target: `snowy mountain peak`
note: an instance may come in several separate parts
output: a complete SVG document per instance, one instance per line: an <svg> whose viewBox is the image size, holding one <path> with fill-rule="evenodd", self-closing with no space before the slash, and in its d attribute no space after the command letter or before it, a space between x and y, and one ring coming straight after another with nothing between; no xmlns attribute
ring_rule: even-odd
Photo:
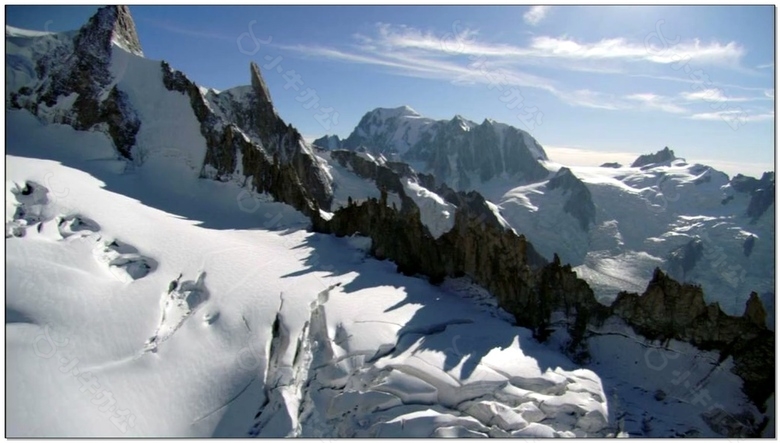
<svg viewBox="0 0 780 443"><path fill-rule="evenodd" d="M382 153L390 160L407 162L421 172L433 174L436 180L458 190L470 190L477 183L504 176L516 178L521 181L540 180L547 177L548 172L538 161L547 159L544 150L530 134L514 127L486 119L481 125L457 115L449 120L434 120L422 116L406 105L398 108L377 108L365 114L348 138L336 145L340 148L352 150L364 147L374 155ZM320 139L318 143L327 144L328 140Z"/></svg>
<svg viewBox="0 0 780 443"><path fill-rule="evenodd" d="M388 117L400 117L405 116L416 117L420 117L421 115L408 105L404 105L396 108L377 108L372 112L378 113L384 115Z"/></svg>
<svg viewBox="0 0 780 443"><path fill-rule="evenodd" d="M127 6L121 5L112 5L98 9L97 13L91 17L87 24L81 28L77 37L77 42L95 42L102 46L109 45L112 43L133 54L139 56L143 56L143 53L133 19Z"/></svg>
<svg viewBox="0 0 780 443"><path fill-rule="evenodd" d="M673 150L670 150L667 146L663 149L653 154L640 155L632 164L631 167L640 167L655 164L669 163L674 160L678 158L675 155Z"/></svg>

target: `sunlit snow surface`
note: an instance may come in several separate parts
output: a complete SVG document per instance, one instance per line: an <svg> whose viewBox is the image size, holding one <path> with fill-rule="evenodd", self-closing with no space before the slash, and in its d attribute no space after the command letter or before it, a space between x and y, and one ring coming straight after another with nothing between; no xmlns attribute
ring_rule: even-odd
<svg viewBox="0 0 780 443"><path fill-rule="evenodd" d="M239 205L240 187L201 179L177 157L150 154L144 167L123 169L102 133L80 133L61 125L42 126L25 111L10 111L7 165L6 223L24 235L7 237L8 436L250 436L416 436L476 434L493 435L604 435L607 427L607 402L597 375L577 368L560 353L532 341L529 330L518 328L459 293L458 285L435 289L424 280L397 275L393 264L365 258L365 242L306 233L304 218L284 205L257 200ZM577 405L573 421L559 422L557 403L545 404L560 396L560 401ZM584 391L569 388L591 383Z"/></svg>
<svg viewBox="0 0 780 443"><path fill-rule="evenodd" d="M515 327L489 294L464 279L448 280L440 287L396 273L394 263L367 258L368 240L358 237L340 239L306 232L307 219L289 207L251 193L236 183L197 179L204 145L192 112L181 94L162 89L158 66L147 60L120 52L111 68L120 89L126 92L143 123L138 136L143 165L119 160L106 135L55 124L44 125L25 111L7 110L6 203L6 282L7 436L304 436L315 437L378 436L382 437L475 436L603 436L624 431L631 435L668 436L685 434L717 436L700 418L714 404L725 404L731 413L753 411L740 391L738 379L708 354L673 342L657 354L675 362L661 369L645 360L654 347L616 324L594 343L594 362L585 368L573 363L560 351L567 339L560 328L546 345L536 342L528 329ZM330 165L339 201L375 197L373 193L350 195L362 187L353 173ZM674 384L677 368L685 368L694 385L712 390L710 403L695 404L686 385ZM429 215L453 216L441 199L415 188L417 197L430 201ZM448 224L434 220L428 226L445 233ZM659 388L670 394L662 402L652 398ZM508 219L506 207L490 207ZM653 420L642 418L650 410L658 412Z"/></svg>

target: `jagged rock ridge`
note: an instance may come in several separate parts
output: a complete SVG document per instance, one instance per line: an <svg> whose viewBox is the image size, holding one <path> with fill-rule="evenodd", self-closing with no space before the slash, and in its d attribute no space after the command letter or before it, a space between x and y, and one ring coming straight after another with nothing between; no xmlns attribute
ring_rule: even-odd
<svg viewBox="0 0 780 443"><path fill-rule="evenodd" d="M639 156L631 165L631 167L640 167L657 164L670 162L678 158L675 155L673 150L670 150L667 146L663 149L653 154L648 154Z"/></svg>
<svg viewBox="0 0 780 443"><path fill-rule="evenodd" d="M112 81L109 69L113 41L119 42L132 52L142 54L133 21L126 6L108 6L99 9L77 33L71 41L67 41L36 62L36 74L40 81L35 88L25 87L9 96L11 107L27 109L34 114L55 123L69 124L80 130L88 130L104 122L119 153L126 158L132 158L131 153L140 124L135 112L128 106L126 95L114 86L106 94L102 94ZM74 97L72 115L51 115L47 108L55 107L60 99Z"/></svg>

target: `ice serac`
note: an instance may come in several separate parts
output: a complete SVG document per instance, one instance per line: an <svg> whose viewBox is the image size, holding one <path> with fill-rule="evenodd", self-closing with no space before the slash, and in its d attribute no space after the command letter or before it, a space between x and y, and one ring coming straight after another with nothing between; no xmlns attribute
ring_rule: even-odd
<svg viewBox="0 0 780 443"><path fill-rule="evenodd" d="M392 159L402 160L415 165L423 172L432 173L438 181L459 190L470 190L480 183L505 175L516 178L521 181L535 181L546 177L548 173L538 160L548 160L545 151L529 134L516 128L487 119L481 125L457 115L451 120L436 120L425 118L408 106L396 108L378 108L365 114L350 136L341 142L341 147L352 150L364 148L374 155L381 154Z"/></svg>
<svg viewBox="0 0 780 443"><path fill-rule="evenodd" d="M641 167L650 165L668 163L677 158L675 155L673 150L670 150L667 146L663 149L653 154L648 154L639 156L631 165L631 167Z"/></svg>

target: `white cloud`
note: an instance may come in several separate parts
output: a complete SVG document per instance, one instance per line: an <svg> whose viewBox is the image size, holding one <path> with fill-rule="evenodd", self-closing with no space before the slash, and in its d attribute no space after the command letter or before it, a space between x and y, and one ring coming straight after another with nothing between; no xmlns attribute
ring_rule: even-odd
<svg viewBox="0 0 780 443"><path fill-rule="evenodd" d="M587 71L597 73L629 73L646 69L649 64L672 63L679 57L687 57L703 64L719 64L738 68L744 51L736 42L703 44L696 40L681 42L667 51L639 42L631 42L623 38L603 39L596 42L582 43L566 37L534 36L524 46L487 41L479 38L479 33L473 29L453 27L452 32L438 34L403 25L376 23L370 33L353 34L353 44L337 47L275 45L280 49L332 61L372 65L394 75L450 81L454 84L471 85L477 84L490 85L499 81L505 87L532 88L547 91L569 105L609 110L634 110L657 111L675 114L690 114L685 105L701 99L696 93L679 94L673 98L654 94L629 94L621 96L580 87L576 89L559 83L549 75L536 75L533 68L543 67L547 70Z"/></svg>
<svg viewBox="0 0 780 443"><path fill-rule="evenodd" d="M537 25L545 18L549 11L551 7L549 6L532 6L528 11L524 13L523 18L526 23L533 26Z"/></svg>
<svg viewBox="0 0 780 443"><path fill-rule="evenodd" d="M741 59L744 54L744 49L735 42L730 42L724 45L717 42L704 45L697 39L687 42L682 42L674 46L667 48L635 42L630 42L623 38L604 39L591 43L580 43L568 38L561 38L541 36L533 38L527 55L572 60L583 60L587 59L602 60L614 59L629 62L649 62L659 64L669 64L689 60L716 65L726 65L738 67Z"/></svg>
<svg viewBox="0 0 780 443"><path fill-rule="evenodd" d="M544 146L544 149L550 159L558 163L569 166L599 166L605 163L617 162L623 165L629 165L641 154L628 152L611 152L581 147Z"/></svg>
<svg viewBox="0 0 780 443"><path fill-rule="evenodd" d="M732 122L736 123L740 122L745 123L750 122L774 120L774 112L768 112L752 113L739 108L726 109L728 110L692 114L689 118L695 120L716 121L720 120L728 122Z"/></svg>
<svg viewBox="0 0 780 443"><path fill-rule="evenodd" d="M646 110L658 110L663 112L679 114L688 112L686 109L674 103L671 98L650 93L639 93L628 95L625 98L629 100L637 102L640 104L640 108Z"/></svg>
<svg viewBox="0 0 780 443"><path fill-rule="evenodd" d="M684 92L679 95L687 101L702 101L718 103L723 102L747 102L752 101L773 99L773 90L764 90L762 96L751 97L739 96L727 96L722 89L716 88L711 88L693 92Z"/></svg>
<svg viewBox="0 0 780 443"><path fill-rule="evenodd" d="M543 146L551 161L568 166L599 166L605 163L616 162L628 167L641 153L623 152L611 152L603 150L584 147L552 146ZM733 176L740 173L756 177L760 177L764 171L774 171L774 165L770 163L744 162L694 158L686 158L689 163L697 163L709 166Z"/></svg>

